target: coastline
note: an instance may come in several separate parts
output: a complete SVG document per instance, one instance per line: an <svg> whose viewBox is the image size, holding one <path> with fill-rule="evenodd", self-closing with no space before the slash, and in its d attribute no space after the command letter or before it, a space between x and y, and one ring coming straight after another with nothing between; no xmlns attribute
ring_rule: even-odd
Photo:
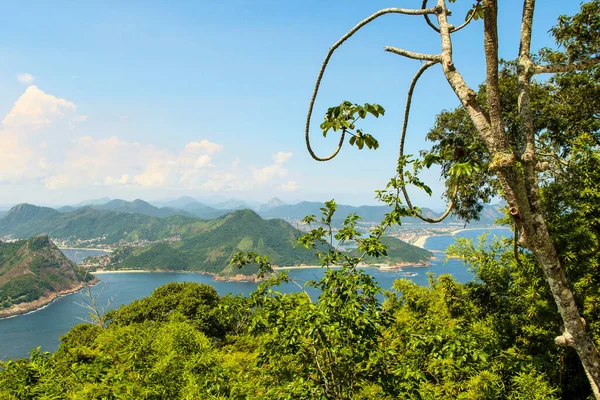
<svg viewBox="0 0 600 400"><path fill-rule="evenodd" d="M89 251L99 251L109 253L115 252L113 250L109 249L89 248L83 248L65 247L57 247L61 250L73 250L78 251L76 250Z"/></svg>
<svg viewBox="0 0 600 400"><path fill-rule="evenodd" d="M114 274L139 273L180 273L184 274L186 273L193 274L208 275L215 281L248 282L257 282L261 281L256 274L251 275L247 275L239 274L232 276L225 276L204 271L184 270L185 271L177 270L109 270L104 270L100 271L89 272L93 275Z"/></svg>
<svg viewBox="0 0 600 400"><path fill-rule="evenodd" d="M139 273L175 273L208 275L214 280L220 282L226 281L235 282L259 282L261 281L256 274L249 275L239 274L228 276L203 271L185 270L150 270L132 269L130 270L106 270L90 272L93 275L116 274ZM320 265L301 265L297 266L272 266L273 271L281 271L302 270L319 269L326 268ZM427 261L417 262L418 263L409 262L405 262L394 264L394 268L411 267L426 267L431 266L431 263ZM368 268L381 269L382 264L363 264L358 266L358 268ZM328 268L342 268L339 266L331 266Z"/></svg>
<svg viewBox="0 0 600 400"><path fill-rule="evenodd" d="M425 247L424 246L427 239L433 235L424 235L417 238L417 240L411 245L425 249Z"/></svg>
<svg viewBox="0 0 600 400"><path fill-rule="evenodd" d="M57 292L52 292L41 297L40 298L30 302L16 304L8 308L0 310L0 320L28 314L45 308L58 299L77 292L87 286L85 283L78 283L75 287ZM96 284L100 280L96 279L88 283L90 285Z"/></svg>
<svg viewBox="0 0 600 400"><path fill-rule="evenodd" d="M476 228L464 228L456 230L450 232L450 235L454 236L457 234L465 231L488 230L503 229L510 230L510 228L509 227L494 225L490 227Z"/></svg>

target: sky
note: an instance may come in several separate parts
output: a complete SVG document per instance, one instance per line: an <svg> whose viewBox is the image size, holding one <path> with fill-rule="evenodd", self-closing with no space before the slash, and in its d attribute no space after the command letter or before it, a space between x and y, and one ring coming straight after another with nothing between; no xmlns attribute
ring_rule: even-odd
<svg viewBox="0 0 600 400"><path fill-rule="evenodd" d="M382 51L386 45L427 53L439 53L439 37L418 16L387 15L366 26L335 53L323 80L313 116L311 139L318 154L329 154L337 144L337 135L322 137L318 127L327 108L345 101L382 104L387 115L366 121L361 125L381 142L378 151L359 150L347 144L336 159L322 164L311 159L306 149L303 134L307 108L319 68L330 46L358 22L379 9L389 7L420 8L421 0L373 1L336 0L272 1L263 0L127 1L2 1L0 12L0 206L24 202L48 205L65 205L99 197L156 200L187 196L214 200L230 198L264 201L276 196L288 202L335 200L349 205L374 204L374 190L383 188L395 171L403 109L410 80L421 63ZM409 155L429 147L424 138L439 111L460 105L437 67L429 70L416 88L406 147ZM453 35L455 64L472 88L483 81L482 21L474 21L469 27ZM560 14L574 14L580 1L549 0L538 3L534 21L533 50L554 45L548 31ZM514 60L518 50L521 1L501 0L499 14L500 57ZM433 196L414 191L416 205L444 209L438 170L424 172L423 180L433 188ZM459 24L473 1L460 0L449 7L453 10L452 22Z"/></svg>

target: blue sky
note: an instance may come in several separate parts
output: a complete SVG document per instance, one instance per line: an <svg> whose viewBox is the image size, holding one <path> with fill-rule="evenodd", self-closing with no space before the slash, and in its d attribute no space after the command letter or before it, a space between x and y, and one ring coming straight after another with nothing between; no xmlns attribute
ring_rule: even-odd
<svg viewBox="0 0 600 400"><path fill-rule="evenodd" d="M335 54L325 77L315 109L313 138L317 152L326 154L335 146L336 138L323 139L317 128L327 107L344 101L379 103L387 109L386 117L363 125L380 140L381 149L370 153L347 146L336 159L328 163L313 162L304 148L304 120L317 72L329 47L357 22L382 7L420 7L420 1L175 1L53 1L5 1L0 8L0 117L0 204L20 203L69 204L95 197L162 199L188 195L200 198L219 197L264 200L277 196L287 201L336 199L348 204L373 204L373 190L381 188L393 173L406 88L420 63L383 52L385 44L422 52L438 53L439 39L420 17L390 15L382 17L357 34ZM415 94L407 151L414 153L427 146L423 139L437 112L459 105L439 70L433 68L420 83ZM455 63L472 87L483 81L482 22L478 21L454 36ZM579 1L539 1L534 28L534 49L554 45L548 31L560 14L574 14ZM508 59L517 56L521 1L503 0L500 6L501 56ZM418 204L439 209L444 206L438 195L442 186L436 171L429 171L424 178L434 189L433 197L417 194ZM456 23L461 21L472 1L460 0L452 6Z"/></svg>

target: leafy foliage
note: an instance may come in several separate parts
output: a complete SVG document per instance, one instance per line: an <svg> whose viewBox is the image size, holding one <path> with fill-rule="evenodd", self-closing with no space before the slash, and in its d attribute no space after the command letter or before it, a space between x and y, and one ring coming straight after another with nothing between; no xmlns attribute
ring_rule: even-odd
<svg viewBox="0 0 600 400"><path fill-rule="evenodd" d="M334 132L338 130L351 135L349 143L357 146L360 151L365 145L370 149L377 149L379 145L378 141L370 134L365 132L361 129L356 128L355 124L360 119L365 119L369 113L377 118L385 114L384 108L377 104L371 104L367 103L362 106L347 101L343 101L339 106L329 108L325 115L324 121L320 126L323 132L323 136L326 136L329 130L333 129Z"/></svg>

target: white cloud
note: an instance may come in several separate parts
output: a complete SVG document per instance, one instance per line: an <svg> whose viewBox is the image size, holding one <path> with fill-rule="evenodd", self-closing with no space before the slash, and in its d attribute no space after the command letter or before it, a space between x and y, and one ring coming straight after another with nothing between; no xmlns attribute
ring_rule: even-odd
<svg viewBox="0 0 600 400"><path fill-rule="evenodd" d="M38 162L38 166L42 169L48 169L48 162L45 157L41 157Z"/></svg>
<svg viewBox="0 0 600 400"><path fill-rule="evenodd" d="M89 116L85 115L81 114L83 115L78 115L72 118L71 121L74 123L78 123L87 121L88 117Z"/></svg>
<svg viewBox="0 0 600 400"><path fill-rule="evenodd" d="M214 167L214 166L211 162L211 157L207 155L203 155L199 157L198 158L194 164L195 169L201 169L207 167Z"/></svg>
<svg viewBox="0 0 600 400"><path fill-rule="evenodd" d="M0 182L5 181L16 181L22 178L26 172L30 170L29 166L33 158L33 152L27 147L20 143L19 138L17 135L10 133L0 133Z"/></svg>
<svg viewBox="0 0 600 400"><path fill-rule="evenodd" d="M17 73L17 78L18 82L25 84L29 84L33 83L34 79L34 77L29 73L19 73L18 75Z"/></svg>
<svg viewBox="0 0 600 400"><path fill-rule="evenodd" d="M126 174L125 174L120 177L122 178L114 178L110 176L105 177L104 182L105 185L124 185L129 183L130 181L130 176Z"/></svg>
<svg viewBox="0 0 600 400"><path fill-rule="evenodd" d="M72 102L47 94L34 85L27 87L24 93L15 103L12 109L3 120L2 123L5 129L22 129L36 130L47 126L60 119L71 115L75 116L76 106Z"/></svg>
<svg viewBox="0 0 600 400"><path fill-rule="evenodd" d="M160 162L156 160L151 160L144 172L134 177L134 182L146 187L159 187L164 186L167 181L170 172L167 166Z"/></svg>
<svg viewBox="0 0 600 400"><path fill-rule="evenodd" d="M287 175L287 171L282 165L292 156L292 152L277 152L273 157L274 163L268 166L253 171L253 175L254 179L257 184L264 184L277 177L283 177Z"/></svg>
<svg viewBox="0 0 600 400"><path fill-rule="evenodd" d="M214 154L223 151L223 145L213 143L207 140L202 140L199 142L192 142L188 143L185 147L185 152L192 153L197 153Z"/></svg>
<svg viewBox="0 0 600 400"><path fill-rule="evenodd" d="M178 153L159 148L152 145L135 142L127 142L113 136L107 139L97 139L87 136L72 139L70 149L61 166L54 174L68 177L67 184L72 187L86 186L91 182L99 182L105 185L134 185L146 188L184 187L189 189L202 187L210 175L209 171L215 167L212 157L207 154L200 155L186 151L185 147Z"/></svg>
<svg viewBox="0 0 600 400"><path fill-rule="evenodd" d="M45 93L35 85L27 88L2 120L0 127L0 183L5 182L42 185L49 190L72 188L116 187L144 189L218 191L245 191L254 190L265 186L290 191L298 189L295 181L281 179L289 174L285 165L292 156L291 152L278 152L272 155L272 162L267 165L257 165L250 168L240 167L241 159L223 159L223 145L205 139L187 143L176 150L158 147L148 143L130 142L116 136L102 137L87 136L84 131L90 123L80 124L87 119L87 115L78 114L76 105L68 100Z"/></svg>
<svg viewBox="0 0 600 400"><path fill-rule="evenodd" d="M69 186L69 180L68 176L64 175L54 175L56 176L51 176L43 179L46 188L51 190L55 190L64 188Z"/></svg>
<svg viewBox="0 0 600 400"><path fill-rule="evenodd" d="M45 93L36 86L29 86L17 100L12 108L4 118L0 130L0 182L5 181L15 182L25 179L37 179L45 177L48 173L49 166L55 164L49 155L53 151L46 140L40 140L40 136L54 143L64 139L65 133L70 134L71 130L67 129L72 118L78 117L75 105L68 101Z"/></svg>
<svg viewBox="0 0 600 400"><path fill-rule="evenodd" d="M281 185L281 188L283 191L290 192L296 191L298 189L298 185L296 181L291 180L286 183Z"/></svg>
<svg viewBox="0 0 600 400"><path fill-rule="evenodd" d="M277 152L273 157L275 161L276 164L282 164L286 162L292 156L292 152Z"/></svg>

